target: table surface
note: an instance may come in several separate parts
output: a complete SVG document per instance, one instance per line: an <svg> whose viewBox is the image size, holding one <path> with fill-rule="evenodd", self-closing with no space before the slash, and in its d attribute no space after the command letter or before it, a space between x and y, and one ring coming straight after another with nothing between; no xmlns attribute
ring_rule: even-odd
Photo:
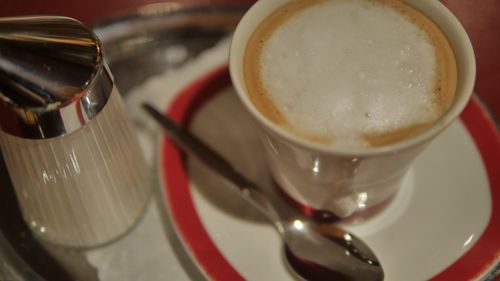
<svg viewBox="0 0 500 281"><path fill-rule="evenodd" d="M483 0L479 1L461 0L441 0L445 5L452 11L463 24L469 35L475 51L477 63L477 74L475 90L496 118L500 118L500 92L497 88L500 81L500 36L500 17L496 16L500 13L500 0ZM102 20L115 15L123 14L137 7L158 2L158 0L89 0L85 1L73 0L53 0L49 1L29 0L3 0L0 16L10 16L36 14L58 14L73 17L89 23ZM252 4L253 0L177 0L177 2L204 4Z"/></svg>

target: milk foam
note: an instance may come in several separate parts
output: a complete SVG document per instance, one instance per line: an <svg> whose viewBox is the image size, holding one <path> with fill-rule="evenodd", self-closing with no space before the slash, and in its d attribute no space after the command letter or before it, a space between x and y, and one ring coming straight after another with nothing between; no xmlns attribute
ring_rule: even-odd
<svg viewBox="0 0 500 281"><path fill-rule="evenodd" d="M311 6L285 21L263 45L260 61L262 83L269 96L288 123L299 130L312 135L331 136L336 147L360 148L368 146L362 135L384 133L418 124L432 122L440 116L439 106L434 102L434 93L436 82L436 57L434 48L426 33L406 16L389 6L372 1L354 0L350 1L334 0Z"/></svg>

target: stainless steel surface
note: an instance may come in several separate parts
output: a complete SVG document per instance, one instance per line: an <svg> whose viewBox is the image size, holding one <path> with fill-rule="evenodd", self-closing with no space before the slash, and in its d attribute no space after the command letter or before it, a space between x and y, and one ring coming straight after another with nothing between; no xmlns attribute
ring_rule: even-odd
<svg viewBox="0 0 500 281"><path fill-rule="evenodd" d="M102 47L95 33L78 21L67 17L47 16L35 16L31 17L0 18L0 126L3 131L21 138L42 139L55 137L70 133L78 129L94 118L105 105L111 92L113 82L109 71L103 62Z"/></svg>
<svg viewBox="0 0 500 281"><path fill-rule="evenodd" d="M130 89L139 85L153 75L174 70L198 56L203 51L215 45L218 41L232 32L241 17L248 7L243 5L196 5L175 1L144 6L137 10L135 14L127 14L122 17L95 25L94 30L103 44L106 57L114 76L116 84L122 94L126 96ZM173 59L167 55L170 51L181 52L186 55L181 59Z"/></svg>
<svg viewBox="0 0 500 281"><path fill-rule="evenodd" d="M144 108L155 120L161 124L169 136L183 149L190 152L209 167L239 188L241 195L261 212L275 227L285 244L290 265L296 270L298 274L308 279L316 271L321 271L321 275L313 280L383 280L384 276L382 267L375 255L366 244L352 234L345 231L330 223L322 223L304 219L298 216L290 218L287 214L283 216L260 188L235 170L233 166L186 129L177 125L149 104L143 104ZM298 262L314 266L309 272L304 272L304 267L297 269Z"/></svg>

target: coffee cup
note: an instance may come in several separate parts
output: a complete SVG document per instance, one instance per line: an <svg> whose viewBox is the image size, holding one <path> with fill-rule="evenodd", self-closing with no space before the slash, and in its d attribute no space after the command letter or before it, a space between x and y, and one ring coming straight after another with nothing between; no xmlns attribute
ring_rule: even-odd
<svg viewBox="0 0 500 281"><path fill-rule="evenodd" d="M458 117L471 97L475 76L475 64L474 53L469 39L461 24L443 4L434 0L291 0L260 0L253 5L240 21L232 38L229 63L232 82L239 98L261 128L270 171L276 184L290 200L303 209L318 214L331 214L339 218L345 218L380 205L392 198L400 188L402 180L415 159L424 148Z"/></svg>

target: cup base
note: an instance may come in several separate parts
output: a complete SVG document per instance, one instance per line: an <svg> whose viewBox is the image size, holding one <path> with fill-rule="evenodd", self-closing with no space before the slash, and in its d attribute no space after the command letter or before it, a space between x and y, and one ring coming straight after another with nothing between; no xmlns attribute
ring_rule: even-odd
<svg viewBox="0 0 500 281"><path fill-rule="evenodd" d="M327 223L341 222L355 224L365 221L375 216L387 207L392 201L394 199L397 192L384 199L378 203L369 207L357 210L352 214L346 217L341 217L328 210L317 209L300 202L285 191L285 189L273 178L273 185L283 199L284 198L287 203L302 214L311 219L318 222Z"/></svg>

